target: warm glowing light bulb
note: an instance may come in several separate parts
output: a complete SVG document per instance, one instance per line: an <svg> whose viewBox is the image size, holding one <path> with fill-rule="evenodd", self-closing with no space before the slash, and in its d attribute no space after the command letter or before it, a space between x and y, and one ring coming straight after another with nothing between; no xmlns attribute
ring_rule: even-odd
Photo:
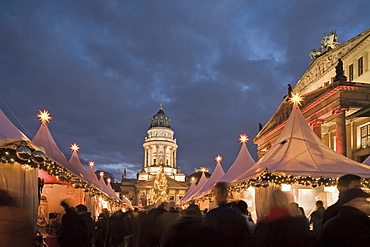
<svg viewBox="0 0 370 247"><path fill-rule="evenodd" d="M89 166L93 168L95 166L95 162L94 161L90 161L88 164Z"/></svg>
<svg viewBox="0 0 370 247"><path fill-rule="evenodd" d="M75 143L73 145L72 143L70 149L73 151L79 151L80 147Z"/></svg>
<svg viewBox="0 0 370 247"><path fill-rule="evenodd" d="M47 122L49 123L52 118L50 115L50 113L46 110L43 111L39 110L39 114L37 115L42 123L46 123Z"/></svg>
<svg viewBox="0 0 370 247"><path fill-rule="evenodd" d="M222 156L219 155L214 159L218 162L222 161Z"/></svg>
<svg viewBox="0 0 370 247"><path fill-rule="evenodd" d="M100 176L103 177L104 177L104 172L100 172Z"/></svg>
<svg viewBox="0 0 370 247"><path fill-rule="evenodd" d="M249 141L249 140L248 136L244 134L245 135L240 135L240 139L238 140L242 143L245 143Z"/></svg>
<svg viewBox="0 0 370 247"><path fill-rule="evenodd" d="M111 181L110 177L109 179L108 177L107 182L110 183Z"/></svg>
<svg viewBox="0 0 370 247"><path fill-rule="evenodd" d="M191 181L194 182L195 181L195 177L191 177Z"/></svg>
<svg viewBox="0 0 370 247"><path fill-rule="evenodd" d="M301 97L299 93L293 94L295 93L292 93L292 97L290 98L290 102L294 104L295 105L299 104L300 105L301 105L301 101L303 101L303 97Z"/></svg>

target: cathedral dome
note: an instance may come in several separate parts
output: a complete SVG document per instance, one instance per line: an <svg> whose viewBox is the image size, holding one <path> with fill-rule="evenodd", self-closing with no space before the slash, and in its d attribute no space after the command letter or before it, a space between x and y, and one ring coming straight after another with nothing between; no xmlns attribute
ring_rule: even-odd
<svg viewBox="0 0 370 247"><path fill-rule="evenodd" d="M162 127L172 129L171 125L172 127L171 121L164 112L161 107L157 114L153 116L150 122L150 126L149 129L157 127Z"/></svg>

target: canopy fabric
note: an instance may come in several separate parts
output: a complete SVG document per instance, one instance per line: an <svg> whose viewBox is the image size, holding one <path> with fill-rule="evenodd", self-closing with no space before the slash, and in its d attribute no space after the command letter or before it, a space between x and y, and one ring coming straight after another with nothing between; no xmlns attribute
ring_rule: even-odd
<svg viewBox="0 0 370 247"><path fill-rule="evenodd" d="M40 150L44 152L44 149L38 146L31 142L31 140L14 125L3 112L0 108L0 146L2 146L13 143L21 141L26 141L29 146L35 149Z"/></svg>
<svg viewBox="0 0 370 247"><path fill-rule="evenodd" d="M78 154L76 150L74 150L69 160L70 164L75 168L80 175L82 177L89 183L92 185L97 186L95 187L100 188L100 186L93 181L93 180L88 174L84 168L79 158Z"/></svg>
<svg viewBox="0 0 370 247"><path fill-rule="evenodd" d="M344 174L350 173L358 175L366 178L370 177L370 170L369 166L354 161L337 153L325 145L309 126L301 112L297 106L294 106L285 127L276 141L269 151L255 164L232 183L233 184L247 180L255 176L265 170L266 168L271 171L282 172L292 175L317 177L321 176L326 177L338 177Z"/></svg>
<svg viewBox="0 0 370 247"><path fill-rule="evenodd" d="M69 162L62 152L60 150L53 138L50 132L46 123L42 123L38 131L32 140L33 143L44 148L46 154L49 158L65 167L68 170L75 175L81 178L83 178L83 176L80 172L75 169L73 165L69 163Z"/></svg>
<svg viewBox="0 0 370 247"><path fill-rule="evenodd" d="M188 195L183 197L181 200L182 203L184 203L188 201L193 195L194 194L196 193L204 186L208 179L206 177L204 172L203 171L201 178L200 178L198 183L194 189L193 189L192 193L188 193Z"/></svg>
<svg viewBox="0 0 370 247"><path fill-rule="evenodd" d="M43 179L45 184L59 184L70 185L72 184L62 181L58 180L56 177L49 174L45 171L41 169L38 169L38 177L42 179Z"/></svg>
<svg viewBox="0 0 370 247"><path fill-rule="evenodd" d="M93 167L90 167L88 174L88 175L95 185L103 192L108 195L109 195L109 194L106 187L99 181L93 169Z"/></svg>
<svg viewBox="0 0 370 247"><path fill-rule="evenodd" d="M254 159L252 157L247 147L246 142L243 142L238 155L237 157L226 173L219 181L222 182L231 183L250 168L256 163Z"/></svg>
<svg viewBox="0 0 370 247"><path fill-rule="evenodd" d="M22 133L7 117L3 112L4 111L0 110L0 146L10 143L18 141L30 141L29 138Z"/></svg>
<svg viewBox="0 0 370 247"><path fill-rule="evenodd" d="M193 191L196 187L195 181L194 179L191 183L190 187L189 188L185 194L178 202L180 202L193 192Z"/></svg>
<svg viewBox="0 0 370 247"><path fill-rule="evenodd" d="M214 171L211 176L204 185L203 187L198 190L198 192L194 193L193 192L192 198L198 198L209 193L213 188L214 184L216 184L225 174L224 172L220 161L217 161Z"/></svg>

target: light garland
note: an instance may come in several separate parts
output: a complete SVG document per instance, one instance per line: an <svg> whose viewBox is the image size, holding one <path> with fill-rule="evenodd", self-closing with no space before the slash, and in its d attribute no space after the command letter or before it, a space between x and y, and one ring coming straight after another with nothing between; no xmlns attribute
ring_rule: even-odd
<svg viewBox="0 0 370 247"><path fill-rule="evenodd" d="M70 183L75 188L80 188L90 196L102 195L107 197L106 201L110 201L113 203L122 203L119 201L109 196L102 192L93 185L89 185L86 181L71 173L68 170L57 163L47 158L44 153L40 151L32 149L33 148L23 146L19 147L15 146L14 148L0 148L0 162L6 164L6 163L10 164L19 163L22 168L26 170L39 169L46 171L49 174L56 177L59 181Z"/></svg>

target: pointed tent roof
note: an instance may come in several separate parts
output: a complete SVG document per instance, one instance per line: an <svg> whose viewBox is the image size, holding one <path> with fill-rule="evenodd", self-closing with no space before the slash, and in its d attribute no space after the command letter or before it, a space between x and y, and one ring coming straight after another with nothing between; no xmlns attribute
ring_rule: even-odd
<svg viewBox="0 0 370 247"><path fill-rule="evenodd" d="M88 175L92 180L93 182L100 190L108 195L110 194L107 192L105 187L103 187L103 186L98 179L96 175L92 166L91 165L88 173Z"/></svg>
<svg viewBox="0 0 370 247"><path fill-rule="evenodd" d="M253 177L267 169L271 171L282 172L292 175L320 177L318 176L331 177L338 177L344 174L350 173L366 177L370 177L370 168L367 166L352 160L335 152L324 144L319 137L315 134L306 121L298 107L295 104L284 128L276 141L269 151L255 164L247 171L234 181L233 184L247 180Z"/></svg>
<svg viewBox="0 0 370 247"><path fill-rule="evenodd" d="M21 141L25 141L29 143L32 147L35 145L32 145L30 139L17 128L8 118L3 112L0 108L0 146L6 145L7 144L16 142ZM39 149L41 148L36 148Z"/></svg>
<svg viewBox="0 0 370 247"><path fill-rule="evenodd" d="M73 150L72 154L69 160L69 162L86 181L95 186L98 188L100 187L100 184L97 184L88 174L84 168L82 164L78 155L77 150Z"/></svg>
<svg viewBox="0 0 370 247"><path fill-rule="evenodd" d="M32 140L33 143L39 146L42 146L45 150L45 152L49 158L59 163L72 173L81 178L83 178L83 175L75 169L73 165L71 164L60 150L50 132L46 123L44 123L46 122L42 123L38 131Z"/></svg>
<svg viewBox="0 0 370 247"><path fill-rule="evenodd" d="M222 167L221 162L221 160L217 160L216 166L211 176L207 181L202 188L200 188L197 192L193 193L192 198L197 198L207 194L207 193L211 191L215 183L219 182L220 178L222 178L225 174Z"/></svg>
<svg viewBox="0 0 370 247"><path fill-rule="evenodd" d="M203 172L201 177L198 183L195 188L191 194L189 192L189 195L185 198L184 196L181 201L182 202L184 203L191 199L192 196L196 193L204 186L208 179L206 177L204 172Z"/></svg>
<svg viewBox="0 0 370 247"><path fill-rule="evenodd" d="M196 187L195 180L194 180L192 181L190 186L185 194L178 202L180 202L193 192Z"/></svg>
<svg viewBox="0 0 370 247"><path fill-rule="evenodd" d="M250 168L256 163L249 152L247 147L246 142L242 142L242 145L240 149L239 153L237 157L226 173L219 181L222 182L231 183Z"/></svg>

